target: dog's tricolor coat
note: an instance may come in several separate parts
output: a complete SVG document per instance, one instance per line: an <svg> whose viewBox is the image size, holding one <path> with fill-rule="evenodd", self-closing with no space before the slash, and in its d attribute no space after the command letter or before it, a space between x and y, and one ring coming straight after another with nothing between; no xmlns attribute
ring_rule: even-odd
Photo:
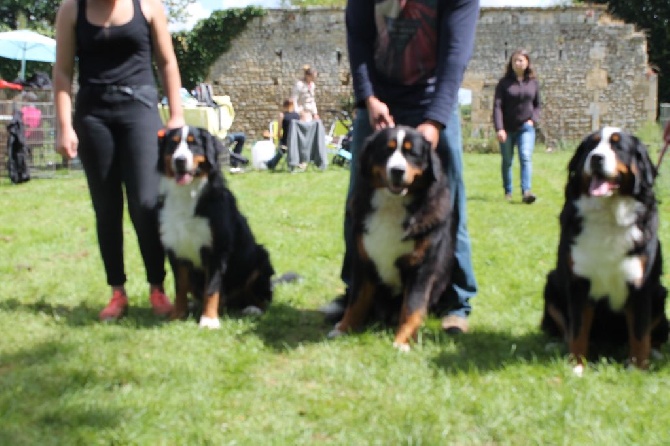
<svg viewBox="0 0 670 446"><path fill-rule="evenodd" d="M560 237L556 270L549 273L545 291L545 308L541 326L547 333L565 337L571 357L576 363L575 372L581 375L591 340L629 343L629 362L642 369L648 366L651 350L668 340L668 323L665 313L666 288L661 284L662 264L661 246L658 237L658 219L657 204L653 188L656 171L643 144L635 137L617 128L607 127L586 137L582 142L569 163L564 206L560 216Z"/></svg>
<svg viewBox="0 0 670 446"><path fill-rule="evenodd" d="M409 342L416 336L430 305L438 302L449 282L453 256L451 226L450 197L448 183L438 156L419 132L409 127L399 126L378 131L368 139L361 153L351 205L353 221L354 251L350 299L342 319L330 333L331 337L358 328L365 322L372 307L381 302L382 306L396 302L396 314L399 310L399 326L393 344L402 350L409 350Z"/></svg>
<svg viewBox="0 0 670 446"><path fill-rule="evenodd" d="M244 308L246 312L262 313L272 300L272 277L274 273L267 250L257 243L244 216L239 211L234 196L226 186L218 161L223 148L220 142L204 129L186 126L182 128L159 132L160 155L158 169L162 176L161 180L160 233L174 274L176 291L175 304L171 319L179 319L187 316L189 292L197 301L202 301L202 315L199 322L201 327L218 328L220 324L218 316L220 307L231 306Z"/></svg>

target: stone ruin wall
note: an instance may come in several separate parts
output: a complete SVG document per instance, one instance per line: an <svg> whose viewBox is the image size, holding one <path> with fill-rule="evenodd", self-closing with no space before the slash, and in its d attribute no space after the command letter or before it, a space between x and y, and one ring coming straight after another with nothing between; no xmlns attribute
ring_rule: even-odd
<svg viewBox="0 0 670 446"><path fill-rule="evenodd" d="M518 46L528 49L540 79L543 110L539 136L549 145L580 140L586 133L603 125L620 126L635 131L644 122L657 119L657 78L649 71L645 33L610 17L603 7L573 6L547 8L482 8L480 17L474 54L465 76L463 87L472 91L472 122L467 127L473 137L492 138L491 111L495 85L502 75L509 56ZM220 57L212 67L207 81L213 84L215 94L229 94L237 112L232 130L245 132L256 139L272 119L276 119L281 101L287 97L304 64L310 64L320 72L317 81L317 103L327 127L332 119L326 110L340 107L351 93L351 81L348 70L343 10L338 8L271 9L266 16L254 19L245 31L232 44L231 50Z"/></svg>

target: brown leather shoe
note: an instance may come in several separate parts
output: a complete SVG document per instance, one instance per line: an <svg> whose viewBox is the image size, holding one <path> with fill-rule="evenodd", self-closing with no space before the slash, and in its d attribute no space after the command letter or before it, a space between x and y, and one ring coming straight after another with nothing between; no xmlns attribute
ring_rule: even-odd
<svg viewBox="0 0 670 446"><path fill-rule="evenodd" d="M442 319L441 324L442 329L448 334L454 335L459 334L464 334L468 332L469 328L468 322L466 318L464 317L453 315L447 315Z"/></svg>

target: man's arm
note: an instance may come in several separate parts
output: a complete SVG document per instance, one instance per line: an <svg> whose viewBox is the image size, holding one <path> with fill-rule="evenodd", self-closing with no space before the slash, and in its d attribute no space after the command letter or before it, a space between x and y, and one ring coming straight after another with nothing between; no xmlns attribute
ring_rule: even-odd
<svg viewBox="0 0 670 446"><path fill-rule="evenodd" d="M438 50L438 62L436 74L436 89L434 98L429 107L426 114L426 121L431 120L446 126L450 115L457 102L458 90L462 82L465 70L472 55L475 39L476 27L479 16L479 0L456 0L445 3L440 19L440 30Z"/></svg>
<svg viewBox="0 0 670 446"><path fill-rule="evenodd" d="M374 8L374 0L348 0L345 12L346 29L350 68L352 77L355 100L359 104L374 95L373 83L374 51L374 43L376 38Z"/></svg>

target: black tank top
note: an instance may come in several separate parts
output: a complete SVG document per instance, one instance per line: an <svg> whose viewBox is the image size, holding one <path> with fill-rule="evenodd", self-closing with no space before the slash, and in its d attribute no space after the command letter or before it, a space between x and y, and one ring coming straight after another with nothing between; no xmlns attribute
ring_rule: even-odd
<svg viewBox="0 0 670 446"><path fill-rule="evenodd" d="M140 5L140 0L133 0L133 17L129 22L119 26L112 26L107 28L89 23L86 17L86 0L78 0L78 12L76 26L76 42L77 46L76 55L78 59L80 86L122 85L129 86L155 85L152 67L152 45L150 25L142 12Z"/></svg>

